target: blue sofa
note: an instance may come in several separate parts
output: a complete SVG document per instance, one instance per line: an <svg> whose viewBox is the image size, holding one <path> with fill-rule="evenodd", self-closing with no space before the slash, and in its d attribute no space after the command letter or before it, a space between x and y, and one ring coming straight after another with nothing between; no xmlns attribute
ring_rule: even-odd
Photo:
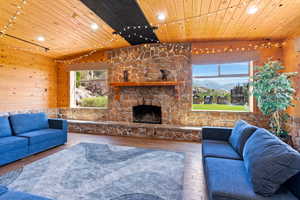
<svg viewBox="0 0 300 200"><path fill-rule="evenodd" d="M3 186L0 186L0 200L51 200L51 199L34 195L33 195L26 193L14 191L7 188Z"/></svg>
<svg viewBox="0 0 300 200"><path fill-rule="evenodd" d="M67 135L68 125L66 120L58 119L48 119L45 113L37 113L35 114L20 114L12 115L8 117L0 117L0 166L1 166L20 159L59 145L65 144L67 141ZM50 199L26 193L10 190L4 186L0 186L0 200L50 200Z"/></svg>
<svg viewBox="0 0 300 200"><path fill-rule="evenodd" d="M66 120L58 119L48 119L45 113L37 113L33 114L20 114L12 115L8 117L0 117L0 166L4 165L17 160L62 144L67 143L67 133L68 125Z"/></svg>
<svg viewBox="0 0 300 200"><path fill-rule="evenodd" d="M277 138L263 129L249 125L248 129L242 139L240 137L241 144L238 149L235 146L234 137L232 137L233 131L235 129L230 128L216 127L203 127L202 132L203 141L202 152L204 171L209 199L212 200L295 200L300 199L300 173L293 171L294 175L282 184L280 184L279 189L273 195L265 195L259 194L254 191L262 188L254 187L253 182L254 171L253 166L250 166L255 156L257 161L259 161L261 155L262 162L269 159L264 157L269 147L272 147L271 152L278 153L278 162L281 159L280 152L282 150L276 151L277 146L285 148L285 144ZM268 163L264 166L265 170L275 171ZM293 152L289 147L286 147L287 150L297 156L297 152ZM258 140L265 144L257 144L257 147L255 146ZM251 157L246 149L251 149ZM266 173L264 172L258 175L264 176ZM279 170L276 178L280 177ZM265 137L268 139L258 139L261 137ZM259 165L256 162L254 167ZM235 132L240 131L237 128ZM283 166L285 163L281 163Z"/></svg>

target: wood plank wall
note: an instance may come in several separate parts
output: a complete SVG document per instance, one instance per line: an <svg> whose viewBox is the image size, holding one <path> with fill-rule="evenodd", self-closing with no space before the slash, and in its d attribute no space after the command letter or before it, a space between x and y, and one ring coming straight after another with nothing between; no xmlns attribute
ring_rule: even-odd
<svg viewBox="0 0 300 200"><path fill-rule="evenodd" d="M24 110L38 109L57 108L57 68L56 64L52 59L42 56L21 51L4 48L0 46L0 112L4 112Z"/></svg>
<svg viewBox="0 0 300 200"><path fill-rule="evenodd" d="M296 46L295 48L296 42L296 38L299 38L300 36L298 37L292 37L286 40L286 46L284 47L283 56L284 54L283 58L286 69L284 70L287 72L298 72L298 74L294 79L294 88L295 86L297 92L296 94L299 99L300 96L300 52L296 52ZM300 118L300 101L298 100L296 100L294 101L295 107L293 107L289 108L289 113L294 117Z"/></svg>

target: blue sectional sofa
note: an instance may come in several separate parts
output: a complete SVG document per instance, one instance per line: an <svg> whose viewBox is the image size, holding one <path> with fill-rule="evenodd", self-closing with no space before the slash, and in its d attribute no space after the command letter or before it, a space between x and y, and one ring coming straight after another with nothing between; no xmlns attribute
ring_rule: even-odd
<svg viewBox="0 0 300 200"><path fill-rule="evenodd" d="M208 193L209 200L295 200L300 199L300 154L284 143L276 137L264 129L253 126L243 121L237 121L235 128L205 127L201 130L203 139L202 151L204 170Z"/></svg>
<svg viewBox="0 0 300 200"><path fill-rule="evenodd" d="M34 195L33 195L26 193L14 191L10 190L7 188L3 186L0 186L0 200L52 200L47 198Z"/></svg>
<svg viewBox="0 0 300 200"><path fill-rule="evenodd" d="M20 114L12 115L8 117L0 117L0 166L4 165L17 160L62 144L67 143L67 133L68 125L66 120L58 119L48 119L46 113L37 113L33 114Z"/></svg>
<svg viewBox="0 0 300 200"><path fill-rule="evenodd" d="M48 119L45 113L36 113L34 114L20 114L12 115L8 117L0 117L0 166L4 165L17 160L62 144L65 144L67 141L67 135L68 125L66 120L58 119ZM50 199L26 193L10 190L4 186L0 186L0 200L50 200Z"/></svg>

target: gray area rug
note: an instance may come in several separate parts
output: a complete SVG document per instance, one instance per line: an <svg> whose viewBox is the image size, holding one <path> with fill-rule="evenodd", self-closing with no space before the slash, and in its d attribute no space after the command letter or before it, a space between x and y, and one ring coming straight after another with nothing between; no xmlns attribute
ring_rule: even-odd
<svg viewBox="0 0 300 200"><path fill-rule="evenodd" d="M183 187L184 159L184 153L180 153L168 151L146 149L102 144L86 143L81 143L68 149L59 152L14 171L12 171L0 177L0 184L16 190L30 193L58 200L181 200Z"/></svg>

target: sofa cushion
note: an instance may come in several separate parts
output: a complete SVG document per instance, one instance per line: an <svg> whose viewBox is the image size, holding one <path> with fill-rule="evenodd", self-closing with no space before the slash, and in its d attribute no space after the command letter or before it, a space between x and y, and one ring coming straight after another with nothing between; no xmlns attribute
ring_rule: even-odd
<svg viewBox="0 0 300 200"><path fill-rule="evenodd" d="M25 137L29 139L29 145L45 142L44 141L50 140L54 138L64 137L65 135L63 130L55 129L41 129L43 130L38 130L25 133L18 135L21 137Z"/></svg>
<svg viewBox="0 0 300 200"><path fill-rule="evenodd" d="M266 130L259 128L248 140L245 146L244 151L244 156L245 166L250 179L253 184L254 191L264 196L270 196L276 192L280 186L290 178L300 172L300 154L276 137Z"/></svg>
<svg viewBox="0 0 300 200"><path fill-rule="evenodd" d="M5 194L3 193L7 192L8 189L4 186L0 186L0 195Z"/></svg>
<svg viewBox="0 0 300 200"><path fill-rule="evenodd" d="M226 158L231 159L242 160L241 156L234 150L228 142L217 140L203 140L203 141L202 151L203 157L213 157Z"/></svg>
<svg viewBox="0 0 300 200"><path fill-rule="evenodd" d="M20 137L14 136L9 136L11 137L6 137L0 138L0 153L2 153L10 151L14 151L18 149L23 148L28 146L28 139Z"/></svg>
<svg viewBox="0 0 300 200"><path fill-rule="evenodd" d="M209 199L214 200L276 200L296 200L297 198L290 192L284 188L279 192L271 197L264 197L254 192L250 181L248 178L246 170L243 161L218 158L213 158L209 157L205 159L206 181L207 182Z"/></svg>
<svg viewBox="0 0 300 200"><path fill-rule="evenodd" d="M285 184L286 187L289 188L290 191L292 191L292 193L300 199L300 173L298 173L298 174L289 179Z"/></svg>
<svg viewBox="0 0 300 200"><path fill-rule="evenodd" d="M21 114L11 115L10 118L11 123L14 133L18 135L23 133L35 130L44 129L45 129L49 128L48 121L48 119L45 113L32 113L30 114Z"/></svg>
<svg viewBox="0 0 300 200"><path fill-rule="evenodd" d="M243 154L243 149L245 144L248 139L254 132L257 128L258 127L253 126L242 120L238 120L240 121L237 121L233 130L229 138L229 142L236 151L242 156Z"/></svg>
<svg viewBox="0 0 300 200"><path fill-rule="evenodd" d="M9 117L0 117L0 137L4 137L11 136L12 134L12 133L10 125L8 118Z"/></svg>

